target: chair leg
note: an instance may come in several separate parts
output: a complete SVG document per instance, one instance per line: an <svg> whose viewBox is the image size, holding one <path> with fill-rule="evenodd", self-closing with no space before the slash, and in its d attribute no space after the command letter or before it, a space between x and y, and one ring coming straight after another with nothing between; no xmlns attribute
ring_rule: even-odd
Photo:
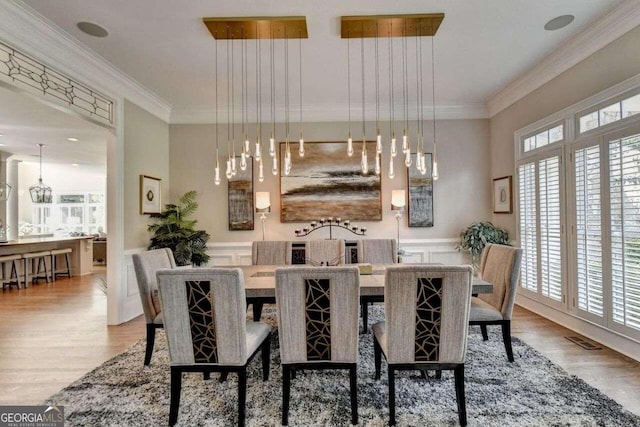
<svg viewBox="0 0 640 427"><path fill-rule="evenodd" d="M436 370L435 373L435 378L439 380L442 378L442 370Z"/></svg>
<svg viewBox="0 0 640 427"><path fill-rule="evenodd" d="M146 347L144 363L145 366L149 366L153 350L155 338L155 326L152 324L147 324L146 327L147 336L146 337Z"/></svg>
<svg viewBox="0 0 640 427"><path fill-rule="evenodd" d="M460 426L466 426L467 424L466 406L464 384L464 366L465 365L461 364L454 369L455 383L456 395Z"/></svg>
<svg viewBox="0 0 640 427"><path fill-rule="evenodd" d="M352 421L351 421L353 425L358 425L357 396L357 368L355 363L350 368L350 387L351 401Z"/></svg>
<svg viewBox="0 0 640 427"><path fill-rule="evenodd" d="M287 364L282 366L283 372L283 393L282 416L282 425L284 426L288 425L289 399L290 401L290 368Z"/></svg>
<svg viewBox="0 0 640 427"><path fill-rule="evenodd" d="M208 372L203 372L203 380L210 380L210 372L206 371Z"/></svg>
<svg viewBox="0 0 640 427"><path fill-rule="evenodd" d="M388 373L389 395L389 425L393 427L396 423L395 412L395 373L393 367L390 365L388 365Z"/></svg>
<svg viewBox="0 0 640 427"><path fill-rule="evenodd" d="M488 339L487 325L482 324L480 325L482 336L484 341L487 341Z"/></svg>
<svg viewBox="0 0 640 427"><path fill-rule="evenodd" d="M245 427L245 419L246 397L246 365L238 373L238 427Z"/></svg>
<svg viewBox="0 0 640 427"><path fill-rule="evenodd" d="M379 344L375 335L373 335L374 347L374 356L375 374L374 378L379 381L381 374L381 348Z"/></svg>
<svg viewBox="0 0 640 427"><path fill-rule="evenodd" d="M363 302L362 304L361 302L361 307L363 326L363 334L366 334L368 331L368 304L367 302Z"/></svg>
<svg viewBox="0 0 640 427"><path fill-rule="evenodd" d="M514 362L514 358L512 348L511 339L510 320L504 320L502 324L502 330L503 340L507 355L509 362Z"/></svg>
<svg viewBox="0 0 640 427"><path fill-rule="evenodd" d="M262 368L263 372L263 381L269 381L270 365L270 353L271 333L270 335L266 338L261 347Z"/></svg>
<svg viewBox="0 0 640 427"><path fill-rule="evenodd" d="M182 372L174 367L171 367L171 388L169 421L169 425L172 426L177 422L178 413L179 409L181 388Z"/></svg>
<svg viewBox="0 0 640 427"><path fill-rule="evenodd" d="M260 320L263 306L263 303L259 302L253 302L252 304L253 318L254 321L258 321Z"/></svg>
<svg viewBox="0 0 640 427"><path fill-rule="evenodd" d="M222 383L226 381L228 376L228 372L221 372L219 379L219 382Z"/></svg>
<svg viewBox="0 0 640 427"><path fill-rule="evenodd" d="M67 253L65 253L66 270L66 274L70 279L71 275L70 270L70 265L69 254Z"/></svg>

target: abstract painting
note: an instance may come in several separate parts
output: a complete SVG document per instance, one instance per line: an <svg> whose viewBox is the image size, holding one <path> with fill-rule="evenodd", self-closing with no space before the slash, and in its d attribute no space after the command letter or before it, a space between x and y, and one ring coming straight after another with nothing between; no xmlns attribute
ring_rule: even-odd
<svg viewBox="0 0 640 427"><path fill-rule="evenodd" d="M433 227L434 223L433 212L433 191L432 168L432 155L429 153L425 153L425 162L427 166L427 172L423 175L413 166L408 169L408 197L409 201L408 208L408 227ZM412 154L412 165L416 165L416 154Z"/></svg>
<svg viewBox="0 0 640 427"><path fill-rule="evenodd" d="M354 143L354 155L347 157L347 142L305 142L305 157L298 157L297 144L292 145L292 167L288 176L282 173L280 180L281 222L303 222L330 217L339 217L352 221L382 221L381 190L381 178L375 174L375 142L366 142L369 172L365 175L362 173L360 164L362 143ZM281 171L283 173L285 144L281 143L279 148Z"/></svg>
<svg viewBox="0 0 640 427"><path fill-rule="evenodd" d="M237 172L235 176L228 180L228 218L229 224L228 228L230 231L245 230L254 230L254 213L253 190L253 158L248 158L246 170L242 171L240 167L240 157L236 157Z"/></svg>

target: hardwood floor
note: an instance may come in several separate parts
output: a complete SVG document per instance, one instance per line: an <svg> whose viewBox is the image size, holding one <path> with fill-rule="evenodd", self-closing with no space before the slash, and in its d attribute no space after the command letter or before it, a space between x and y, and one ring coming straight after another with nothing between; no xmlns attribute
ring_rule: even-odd
<svg viewBox="0 0 640 427"><path fill-rule="evenodd" d="M138 341L145 336L145 324L142 316L120 326L106 326L106 296L100 287L102 275L62 278L54 283L41 283L26 289L0 291L0 404L36 404ZM594 351L585 350L564 338L572 332L517 306L512 326L513 334L531 345L570 373L581 378L622 404L631 411L640 415L640 363L606 348ZM489 334L501 333L490 328Z"/></svg>

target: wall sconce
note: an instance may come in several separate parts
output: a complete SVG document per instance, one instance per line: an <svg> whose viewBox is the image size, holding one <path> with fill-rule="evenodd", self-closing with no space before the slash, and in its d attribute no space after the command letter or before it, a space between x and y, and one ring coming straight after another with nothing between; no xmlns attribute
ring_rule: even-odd
<svg viewBox="0 0 640 427"><path fill-rule="evenodd" d="M260 213L260 218L262 225L262 240L265 241L265 226L266 216L270 211L271 204L270 203L270 192L256 192L256 213Z"/></svg>
<svg viewBox="0 0 640 427"><path fill-rule="evenodd" d="M397 245L396 245L398 253L397 254L397 259L399 263L400 261L399 256L400 252L399 229L400 225L400 221L402 217L402 212L404 211L406 204L406 194L405 190L393 190L391 200L391 210L395 212L395 216L397 223Z"/></svg>

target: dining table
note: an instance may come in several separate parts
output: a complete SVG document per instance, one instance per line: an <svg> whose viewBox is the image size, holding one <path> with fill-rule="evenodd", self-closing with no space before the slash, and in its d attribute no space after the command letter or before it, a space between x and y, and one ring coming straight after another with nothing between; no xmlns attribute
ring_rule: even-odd
<svg viewBox="0 0 640 427"><path fill-rule="evenodd" d="M294 265L247 265L249 266L237 266L242 269L244 278L247 303L252 305L254 321L258 321L261 316L263 304L275 304L275 269L281 267L297 267ZM360 270L360 301L364 308L369 303L384 301L385 270L387 266L400 264L369 264ZM478 277L472 277L472 294L485 294L493 292L493 285ZM366 311L363 307L363 321L366 326ZM359 264L351 264L356 266ZM304 267L304 265L297 266Z"/></svg>

